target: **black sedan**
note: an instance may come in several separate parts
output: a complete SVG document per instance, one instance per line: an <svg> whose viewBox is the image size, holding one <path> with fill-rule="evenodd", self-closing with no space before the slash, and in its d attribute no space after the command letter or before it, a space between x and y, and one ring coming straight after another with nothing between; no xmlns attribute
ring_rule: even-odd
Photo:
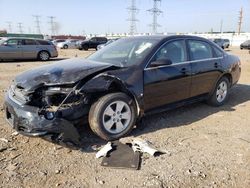
<svg viewBox="0 0 250 188"><path fill-rule="evenodd" d="M212 42L203 38L191 36L144 36L126 38L116 41L85 59L71 59L40 67L23 73L17 76L10 87L5 99L6 118L13 128L23 134L31 136L43 136L56 133L70 132L74 124L87 120L94 133L106 140L112 140L117 139L129 133L142 116L198 101L205 100L210 104L216 106L222 105L227 101L229 89L240 79L241 67L239 58L233 55L229 55Z"/></svg>

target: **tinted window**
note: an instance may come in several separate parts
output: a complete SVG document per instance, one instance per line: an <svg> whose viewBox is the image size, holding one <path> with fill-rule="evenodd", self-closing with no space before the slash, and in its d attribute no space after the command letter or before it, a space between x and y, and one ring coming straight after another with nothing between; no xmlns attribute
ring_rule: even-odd
<svg viewBox="0 0 250 188"><path fill-rule="evenodd" d="M172 61L172 63L178 63L182 62L187 61L186 55L185 44L184 40L178 40L180 41L176 41L168 43L165 45L158 51L153 59L153 61L155 61L161 59L168 59Z"/></svg>
<svg viewBox="0 0 250 188"><path fill-rule="evenodd" d="M21 40L17 39L11 39L7 41L7 44L10 45L21 45L22 44Z"/></svg>
<svg viewBox="0 0 250 188"><path fill-rule="evenodd" d="M92 42L96 42L97 40L97 38L92 38L90 39Z"/></svg>
<svg viewBox="0 0 250 188"><path fill-rule="evenodd" d="M190 56L191 60L200 60L204 59L213 58L213 55L211 47L208 43L201 41L189 40L188 43L190 51Z"/></svg>
<svg viewBox="0 0 250 188"><path fill-rule="evenodd" d="M215 47L213 47L215 54L216 57L222 57L223 56L223 52L217 48Z"/></svg>
<svg viewBox="0 0 250 188"><path fill-rule="evenodd" d="M33 40L29 39L25 39L24 41L24 45L36 45L36 42Z"/></svg>
<svg viewBox="0 0 250 188"><path fill-rule="evenodd" d="M51 45L51 42L43 40L38 40L38 43L41 45Z"/></svg>

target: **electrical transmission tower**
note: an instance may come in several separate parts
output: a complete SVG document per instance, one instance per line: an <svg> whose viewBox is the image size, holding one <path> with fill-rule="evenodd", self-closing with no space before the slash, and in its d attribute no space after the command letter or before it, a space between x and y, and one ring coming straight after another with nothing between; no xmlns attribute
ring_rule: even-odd
<svg viewBox="0 0 250 188"><path fill-rule="evenodd" d="M239 21L238 25L239 23L238 28L238 33L240 36L242 26L243 16L243 9L242 7L239 13Z"/></svg>
<svg viewBox="0 0 250 188"><path fill-rule="evenodd" d="M40 17L42 16L37 15L33 15L33 16L35 19L35 23L37 31L37 34L41 34L40 25Z"/></svg>
<svg viewBox="0 0 250 188"><path fill-rule="evenodd" d="M18 25L19 33L22 34L23 32L23 23L19 22L21 23L18 23Z"/></svg>
<svg viewBox="0 0 250 188"><path fill-rule="evenodd" d="M12 22L9 21L5 23L9 24L8 25L8 32L11 33L12 31Z"/></svg>
<svg viewBox="0 0 250 188"><path fill-rule="evenodd" d="M129 18L126 20L130 22L130 28L129 26L130 35L134 35L137 31L136 22L140 21L136 18L136 14L138 13L139 9L137 9L136 4L136 0L131 0L131 6L130 6L127 8L129 12Z"/></svg>
<svg viewBox="0 0 250 188"><path fill-rule="evenodd" d="M47 17L50 19L49 23L50 25L51 35L55 35L55 20L54 22L55 18L56 17L52 16Z"/></svg>
<svg viewBox="0 0 250 188"><path fill-rule="evenodd" d="M151 13L153 16L153 20L152 24L149 25L153 28L152 29L153 34L156 34L157 32L157 28L162 26L160 25L159 25L157 21L157 17L163 13L163 11L161 11L158 7L158 3L162 2L160 1L162 0L153 0L154 2L153 8L148 10L147 11Z"/></svg>

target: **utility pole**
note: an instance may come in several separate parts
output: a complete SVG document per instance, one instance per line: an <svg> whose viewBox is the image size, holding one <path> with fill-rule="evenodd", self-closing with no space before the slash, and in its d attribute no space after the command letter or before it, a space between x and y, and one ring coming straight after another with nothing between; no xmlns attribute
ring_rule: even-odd
<svg viewBox="0 0 250 188"><path fill-rule="evenodd" d="M242 7L239 13L239 21L238 25L239 23L238 28L238 35L240 35L242 26L243 16L243 9Z"/></svg>
<svg viewBox="0 0 250 188"><path fill-rule="evenodd" d="M11 33L12 31L12 22L9 21L5 23L9 24L8 25L8 32Z"/></svg>
<svg viewBox="0 0 250 188"><path fill-rule="evenodd" d="M162 11L158 8L158 3L161 3L161 0L153 0L154 2L153 8L148 10L147 11L151 13L153 16L153 20L152 24L149 25L153 28L152 29L153 34L156 34L157 32L157 28L162 26L158 24L157 19L158 16L164 12Z"/></svg>
<svg viewBox="0 0 250 188"><path fill-rule="evenodd" d="M22 34L23 32L23 23L19 22L18 25L19 33Z"/></svg>
<svg viewBox="0 0 250 188"><path fill-rule="evenodd" d="M51 35L55 35L55 20L54 22L55 18L56 17L52 16L47 17L50 19L49 23L50 25Z"/></svg>
<svg viewBox="0 0 250 188"><path fill-rule="evenodd" d="M137 19L136 18L136 14L138 13L139 9L137 9L136 4L136 0L131 0L131 4L130 7L127 8L129 12L129 18L126 20L130 22L129 32L130 30L130 35L134 35L135 34L137 30L136 26L136 22L140 21Z"/></svg>
<svg viewBox="0 0 250 188"><path fill-rule="evenodd" d="M37 31L37 34L41 34L40 25L40 17L42 16L38 15L33 15L33 16L35 19L35 23Z"/></svg>
<svg viewBox="0 0 250 188"><path fill-rule="evenodd" d="M223 20L221 20L220 25L220 33L223 34Z"/></svg>

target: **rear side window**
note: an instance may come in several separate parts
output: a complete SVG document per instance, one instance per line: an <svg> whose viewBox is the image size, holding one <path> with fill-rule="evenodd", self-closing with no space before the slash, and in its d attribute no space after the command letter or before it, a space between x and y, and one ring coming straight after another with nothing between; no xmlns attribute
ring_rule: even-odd
<svg viewBox="0 0 250 188"><path fill-rule="evenodd" d="M35 41L30 39L25 39L24 41L24 45L37 45Z"/></svg>
<svg viewBox="0 0 250 188"><path fill-rule="evenodd" d="M162 59L166 59L171 60L173 64L179 63L187 61L186 53L185 42L184 40L180 40L176 41L170 42L166 44L158 51L153 59L153 61L156 61Z"/></svg>
<svg viewBox="0 0 250 188"><path fill-rule="evenodd" d="M52 43L48 41L42 40L38 40L38 43L41 45L51 45Z"/></svg>
<svg viewBox="0 0 250 188"><path fill-rule="evenodd" d="M215 57L223 57L223 52L217 48L215 47L213 47L215 53Z"/></svg>
<svg viewBox="0 0 250 188"><path fill-rule="evenodd" d="M188 44L190 53L190 57L192 61L206 59L213 58L213 54L211 46L207 43L202 41L190 40L189 39Z"/></svg>

